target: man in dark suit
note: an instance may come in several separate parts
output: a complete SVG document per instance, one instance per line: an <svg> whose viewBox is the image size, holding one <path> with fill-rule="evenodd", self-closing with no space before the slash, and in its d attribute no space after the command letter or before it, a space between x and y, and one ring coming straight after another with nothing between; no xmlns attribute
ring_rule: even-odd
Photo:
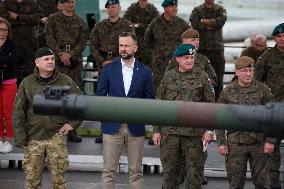
<svg viewBox="0 0 284 189"><path fill-rule="evenodd" d="M121 58L115 59L112 63L105 65L99 80L97 88L96 95L101 96L110 96L130 98L145 98L152 99L154 98L151 72L149 68L134 58L134 54L138 48L137 44L137 40L134 34L127 32L125 32L119 35L119 53ZM124 123L102 123L103 139L103 149L104 167L102 175L102 189L114 189L115 185L115 174L123 147L125 146L128 158L129 184L129 188L139 189L143 188L143 182L142 161L144 150L144 143L145 125L136 125Z"/></svg>

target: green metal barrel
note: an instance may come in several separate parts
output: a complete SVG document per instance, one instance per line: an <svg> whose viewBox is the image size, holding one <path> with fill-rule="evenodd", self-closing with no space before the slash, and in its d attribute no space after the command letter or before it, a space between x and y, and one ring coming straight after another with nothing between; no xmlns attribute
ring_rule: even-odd
<svg viewBox="0 0 284 189"><path fill-rule="evenodd" d="M143 99L128 98L108 97L88 96L71 94L60 98L47 98L43 95L38 95L33 98L33 109L36 114L48 115L52 115L56 116L63 115L73 119L91 120L96 121L112 122L155 125L184 127L233 130L263 132L268 136L284 136L284 103L272 103L265 105L253 105L249 106L241 105L234 105L207 103L200 103L176 101L170 101Z"/></svg>

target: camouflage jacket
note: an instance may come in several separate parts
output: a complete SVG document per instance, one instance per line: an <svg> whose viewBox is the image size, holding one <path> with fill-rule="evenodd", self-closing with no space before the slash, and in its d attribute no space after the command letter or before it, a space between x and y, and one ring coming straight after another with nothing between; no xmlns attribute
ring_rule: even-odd
<svg viewBox="0 0 284 189"><path fill-rule="evenodd" d="M123 17L124 18L127 20L131 21L135 28L135 32L138 39L138 44L141 45L144 40L144 34L146 30L146 29L152 20L158 16L159 16L159 13L157 9L154 5L149 3L146 7L147 8L141 8L138 1L135 3L131 4L126 11Z"/></svg>
<svg viewBox="0 0 284 189"><path fill-rule="evenodd" d="M210 79L212 84L214 87L216 86L217 78L216 74L211 64L210 63L209 59L205 56L199 53L196 53L195 58L195 62L194 69L200 69L206 72L208 75ZM170 70L175 69L178 67L178 63L175 58L173 58L169 61L168 68L167 66L166 72Z"/></svg>
<svg viewBox="0 0 284 189"><path fill-rule="evenodd" d="M90 38L92 46L93 55L97 63L101 65L101 63L107 60L112 60L116 57L119 56L118 48L119 36L122 32L134 32L133 26L132 26L131 22L128 21L123 18L119 18L117 22L115 23L111 23L108 18L96 24L93 29L90 35Z"/></svg>
<svg viewBox="0 0 284 189"><path fill-rule="evenodd" d="M2 15L0 15L1 16L7 19L11 25L12 29L13 37L13 41L17 41L18 38L21 42L22 37L24 39L28 39L26 38L31 37L35 38L36 26L36 25L40 23L40 19L43 14L43 12L36 0L24 0L23 2L19 3L15 0L6 0L2 2ZM18 16L16 20L10 18L8 11L18 14Z"/></svg>
<svg viewBox="0 0 284 189"><path fill-rule="evenodd" d="M33 103L33 96L39 94L43 94L44 88L47 86L61 86L66 85L71 86L71 93L81 94L80 90L72 80L66 75L56 71L54 73L48 81L43 80L39 75L38 69L35 67L35 72L27 77L22 81L17 94L15 101L14 110L12 118L15 137L16 146L20 146L25 145L31 140L44 140L49 138L56 134L59 130L65 123L69 122L72 127L76 128L80 125L81 121L71 121L64 117L49 116L45 116L34 114L32 105Z"/></svg>
<svg viewBox="0 0 284 189"><path fill-rule="evenodd" d="M156 17L150 24L147 29L144 36L145 42L147 44L147 48L152 49L153 49L153 58L152 67L158 66L162 64L168 63L172 56L175 49L181 42L181 36L184 31L188 29L189 29L189 25L182 19L178 17L175 17L175 19L169 22L165 20L163 15Z"/></svg>
<svg viewBox="0 0 284 189"><path fill-rule="evenodd" d="M273 95L273 100L277 101L279 102L284 100L284 76L283 78L284 72L284 52L280 51L276 46L263 53L262 55L259 59L256 65L255 76L256 79L262 82L263 82L270 88Z"/></svg>
<svg viewBox="0 0 284 189"><path fill-rule="evenodd" d="M183 73L178 71L178 69L172 69L165 74L158 89L156 99L167 100L189 101L198 102L214 102L215 100L214 92L212 90L212 86L210 82L208 82L208 75L203 71L199 70L195 70L188 72ZM191 136L202 137L205 130L201 128L190 128L172 127L168 127L154 126L154 132L162 133L162 135L167 134L175 134L187 136Z"/></svg>
<svg viewBox="0 0 284 189"><path fill-rule="evenodd" d="M81 62L82 60L82 53L85 47L88 37L88 28L86 23L81 17L74 13L74 16L65 16L62 12L58 12L53 14L49 17L48 23L46 27L46 33L45 35L47 44L52 50L55 56L58 61L59 56L57 55L61 52L66 52L70 51L71 57Z"/></svg>
<svg viewBox="0 0 284 189"><path fill-rule="evenodd" d="M252 60L253 58L256 63L257 61L262 54L268 49L266 48L265 50L261 51L256 51L254 47L252 46L251 46L247 48L242 51L240 56L247 56L252 58Z"/></svg>
<svg viewBox="0 0 284 189"><path fill-rule="evenodd" d="M52 14L57 12L58 11L56 5L56 1L54 0L38 0L38 4L39 4L43 11L43 16L46 17L50 16Z"/></svg>
<svg viewBox="0 0 284 189"><path fill-rule="evenodd" d="M202 5L195 7L192 12L189 19L193 28L198 31L200 38L200 45L199 49L202 50L221 50L224 48L222 32L222 29L227 19L227 14L225 8L217 4L214 4L212 8L207 8L204 3ZM201 23L201 19L210 19L210 27L207 27L205 24Z"/></svg>
<svg viewBox="0 0 284 189"><path fill-rule="evenodd" d="M239 85L237 79L235 81L228 85L222 92L218 100L219 103L230 104L253 105L257 105L261 104L263 105L271 100L272 95L268 87L260 82L255 80L253 80L250 86L244 88ZM223 145L227 145L227 143L235 143L250 144L254 144L268 142L275 143L275 140L271 138L265 138L264 134L260 133L239 131L230 131L229 129L225 135L225 130L216 130L217 141L219 146Z"/></svg>

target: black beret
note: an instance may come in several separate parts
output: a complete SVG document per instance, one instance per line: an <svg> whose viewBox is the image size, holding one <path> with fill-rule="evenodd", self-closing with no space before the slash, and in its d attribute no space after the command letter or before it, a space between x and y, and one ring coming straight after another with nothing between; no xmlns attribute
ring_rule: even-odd
<svg viewBox="0 0 284 189"><path fill-rule="evenodd" d="M119 0L107 0L106 5L105 3L105 8L106 8L110 5L120 4Z"/></svg>
<svg viewBox="0 0 284 189"><path fill-rule="evenodd" d="M46 47L43 47L39 49L35 52L35 59L45 56L49 55L53 55L53 53L50 48Z"/></svg>
<svg viewBox="0 0 284 189"><path fill-rule="evenodd" d="M282 23L280 24L274 28L273 33L272 31L272 36L275 36L279 34L284 33L284 23Z"/></svg>

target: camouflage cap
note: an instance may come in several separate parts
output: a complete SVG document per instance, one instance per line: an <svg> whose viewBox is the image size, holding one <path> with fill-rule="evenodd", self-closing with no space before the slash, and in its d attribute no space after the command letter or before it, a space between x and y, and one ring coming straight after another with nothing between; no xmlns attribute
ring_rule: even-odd
<svg viewBox="0 0 284 189"><path fill-rule="evenodd" d="M235 61L235 69L241 69L247 67L253 67L254 63L254 61L251 57L245 56L244 56L237 58Z"/></svg>
<svg viewBox="0 0 284 189"><path fill-rule="evenodd" d="M106 5L105 3L105 8L106 8L110 5L120 4L119 0L107 0Z"/></svg>
<svg viewBox="0 0 284 189"><path fill-rule="evenodd" d="M195 38L199 38L199 34L196 30L192 29L187 29L186 31L182 33L181 38L184 39Z"/></svg>
<svg viewBox="0 0 284 189"><path fill-rule="evenodd" d="M164 0L161 5L162 7L166 7L170 5L176 5L177 7L178 1L179 0Z"/></svg>
<svg viewBox="0 0 284 189"><path fill-rule="evenodd" d="M178 46L175 51L173 55L174 57L178 57L186 55L194 55L196 51L195 48L195 46L188 44L182 44Z"/></svg>
<svg viewBox="0 0 284 189"><path fill-rule="evenodd" d="M272 33L272 36L275 36L279 34L284 33L284 23L280 23L282 24L277 25L274 29Z"/></svg>
<svg viewBox="0 0 284 189"><path fill-rule="evenodd" d="M46 47L43 47L39 49L35 52L35 59L45 56L49 55L53 55L53 53L50 48Z"/></svg>

